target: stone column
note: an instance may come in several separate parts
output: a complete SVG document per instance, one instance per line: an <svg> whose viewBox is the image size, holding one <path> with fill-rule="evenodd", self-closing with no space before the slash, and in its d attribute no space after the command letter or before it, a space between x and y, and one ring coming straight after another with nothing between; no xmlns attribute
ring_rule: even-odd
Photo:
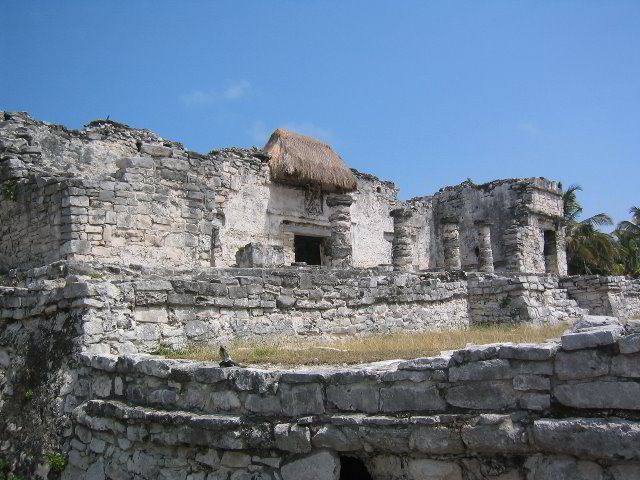
<svg viewBox="0 0 640 480"><path fill-rule="evenodd" d="M477 228L478 248L478 269L480 272L493 273L494 269L491 242L491 223L484 220L480 220L475 222L476 228Z"/></svg>
<svg viewBox="0 0 640 480"><path fill-rule="evenodd" d="M412 261L413 259L412 244L408 222L414 212L407 208L398 208L390 211L390 214L393 218L392 262L393 269L397 271L411 271L413 268Z"/></svg>
<svg viewBox="0 0 640 480"><path fill-rule="evenodd" d="M329 217L331 232L331 236L329 240L329 250L328 254L331 259L331 267L344 269L352 266L351 216L350 209L353 199L348 195L341 195L335 194L327 197L326 204L333 209Z"/></svg>
<svg viewBox="0 0 640 480"><path fill-rule="evenodd" d="M457 219L453 218L444 218L442 221L442 238L444 250L444 265L446 269L459 270L461 269L460 247L459 234L459 228Z"/></svg>

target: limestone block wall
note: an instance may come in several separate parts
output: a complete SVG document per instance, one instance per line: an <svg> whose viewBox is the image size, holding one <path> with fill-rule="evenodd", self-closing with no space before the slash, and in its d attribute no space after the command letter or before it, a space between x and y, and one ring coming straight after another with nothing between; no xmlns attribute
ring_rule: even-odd
<svg viewBox="0 0 640 480"><path fill-rule="evenodd" d="M67 283L49 280L28 287L0 287L0 457L24 474L24 478L45 478L48 470L47 453L65 453L65 432L72 431L70 412L78 405L73 401L83 395L85 385L77 379L75 355L79 350L82 331L81 319L91 300L82 296L87 291L76 282L71 281Z"/></svg>
<svg viewBox="0 0 640 480"><path fill-rule="evenodd" d="M398 190L393 183L380 180L376 177L358 172L354 172L357 180L357 191L350 195L355 199L351 209L353 244L353 266L366 268L391 263L391 242L393 234L393 221L389 213L401 203L397 199Z"/></svg>
<svg viewBox="0 0 640 480"><path fill-rule="evenodd" d="M543 229L559 229L554 221L562 216L562 199L557 184L540 178L522 179L499 180L481 185L465 182L457 186L443 188L431 197L421 197L409 200L407 204L420 212L415 216L418 228L430 233L423 233L417 246L418 255L428 254L427 268L436 269L445 267L444 246L442 240L443 220L457 220L460 235L460 251L462 270L477 270L478 259L477 252L478 242L476 222L481 221L490 223L492 253L496 271L515 271L542 273L546 272L543 251ZM560 252L558 273L566 274L566 259L563 255L564 247L564 236L560 233L558 237L558 248ZM421 268L425 268L424 263L420 262Z"/></svg>
<svg viewBox="0 0 640 480"><path fill-rule="evenodd" d="M497 479L538 480L554 478L633 479L640 473L640 426L636 415L640 408L640 388L637 356L640 351L640 334L613 324L598 328L587 322L583 329L564 335L560 341L531 345L499 344L469 347L440 356L351 367L280 370L224 368L201 362L181 361L145 356L83 356L78 378L88 382L89 397L73 413L75 427L69 441L68 478L156 478L160 475L182 478L338 479L355 458L374 480L421 480L425 478L445 480Z"/></svg>
<svg viewBox="0 0 640 480"><path fill-rule="evenodd" d="M470 318L472 323L488 324L521 323L554 323L560 321L574 320L589 312L599 314L580 305L571 297L565 289L559 288L558 278L552 275L520 275L516 274L500 276L476 274L470 274L468 280L468 293Z"/></svg>
<svg viewBox="0 0 640 480"><path fill-rule="evenodd" d="M14 179L6 179L0 183L0 273L18 265L29 267L46 264L58 260L69 247L68 242L73 234L71 218L73 208L64 197L68 196L69 186L68 182L44 178L18 182Z"/></svg>
<svg viewBox="0 0 640 480"><path fill-rule="evenodd" d="M628 319L640 316L640 280L635 280L619 276L594 276L574 276L562 278L560 284L577 302L580 307L587 309L593 314L602 315L613 315L623 319Z"/></svg>
<svg viewBox="0 0 640 480"><path fill-rule="evenodd" d="M440 233L432 227L434 225L433 216L433 197L418 197L403 203L412 210L413 214L408 223L412 231L412 243L413 265L414 269L421 270L436 269L431 253L432 246L436 241L434 236Z"/></svg>
<svg viewBox="0 0 640 480"><path fill-rule="evenodd" d="M271 182L268 164L258 171L240 170L237 175L238 181L233 182L224 206L225 222L221 232L222 252L222 266L232 266L235 262L235 252L249 242L256 242L283 247L285 254L285 265L295 262L293 241L295 234L315 236L326 238L330 236L329 216L332 210L326 203L327 192L317 192L313 188L295 187ZM357 190L350 194L354 200L351 210L352 229L353 263L355 267L373 267L391 262L391 236L393 231L392 222L389 212L398 202L396 198L397 190L393 183L381 181L374 176L356 172Z"/></svg>
<svg viewBox="0 0 640 480"><path fill-rule="evenodd" d="M196 344L218 344L237 336L314 335L320 339L327 335L352 335L461 327L469 323L465 281L429 274L423 276L362 271L341 271L327 272L317 269L251 269L223 270L197 276L177 276L166 279L133 278L109 283L108 299L101 300L83 319L87 333L84 339L88 351L109 353L118 352L154 351L161 347L179 348Z"/></svg>

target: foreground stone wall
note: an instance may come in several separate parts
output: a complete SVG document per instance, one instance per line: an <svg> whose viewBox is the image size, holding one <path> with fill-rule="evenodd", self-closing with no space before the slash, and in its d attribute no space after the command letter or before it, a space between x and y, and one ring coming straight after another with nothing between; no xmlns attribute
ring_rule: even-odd
<svg viewBox="0 0 640 480"><path fill-rule="evenodd" d="M640 335L632 325L627 330L610 320L593 317L557 342L533 345L502 344L470 347L441 356L352 367L281 370L223 368L200 362L170 360L146 356L83 356L79 377L89 383L90 399L74 409L75 428L69 442L70 450L66 478L157 478L237 478L338 480L341 463L345 469L349 459L359 459L373 479L570 479L633 479L640 473L640 426L636 417L640 407L640 387L636 356L640 354Z"/></svg>
<svg viewBox="0 0 640 480"><path fill-rule="evenodd" d="M258 335L281 331L296 334L383 332L469 324L475 315L515 321L499 298L537 299L536 295L559 291L552 276L518 276L472 275L469 279L443 274L404 274L372 270L326 272L319 269L213 269L190 272L128 269L119 266L61 262L45 267L11 273L0 290L0 448L0 455L20 471L47 477L47 453L68 453L68 478L117 478L162 476L161 467L178 478L207 478L297 478L317 460L332 471L356 458L365 463L373 478L399 479L428 477L473 479L478 468L512 475L504 478L547 478L553 472L583 468L603 476L636 468L637 454L627 442L635 441L635 421L640 389L636 369L640 331L632 321L625 330L615 323L598 329L600 318L581 326L590 329L563 337L562 342L531 346L494 345L449 352L435 358L386 362L358 367L280 370L224 369L205 363L163 359L139 354L162 345L218 344L227 332ZM579 309L571 303L538 306L539 321L574 316ZM591 442L611 442L621 454L584 446ZM527 314L516 320L534 321L532 304L525 304ZM566 439L578 431L586 433L573 443Z"/></svg>

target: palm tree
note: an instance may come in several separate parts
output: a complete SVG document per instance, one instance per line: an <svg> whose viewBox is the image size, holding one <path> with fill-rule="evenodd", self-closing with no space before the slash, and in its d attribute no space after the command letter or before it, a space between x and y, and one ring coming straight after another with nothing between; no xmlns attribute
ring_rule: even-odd
<svg viewBox="0 0 640 480"><path fill-rule="evenodd" d="M617 238L619 246L619 251L620 273L636 277L640 277L640 207L631 207L630 212L632 215L632 221L623 221L619 223L614 233Z"/></svg>
<svg viewBox="0 0 640 480"><path fill-rule="evenodd" d="M580 185L571 185L563 195L564 215L566 230L567 252L567 259L569 274L597 274L606 275L612 273L618 253L618 249L614 238L610 235L600 231L598 227L613 225L613 221L609 215L601 213L582 220L578 220L583 210L577 199L577 191L583 191Z"/></svg>

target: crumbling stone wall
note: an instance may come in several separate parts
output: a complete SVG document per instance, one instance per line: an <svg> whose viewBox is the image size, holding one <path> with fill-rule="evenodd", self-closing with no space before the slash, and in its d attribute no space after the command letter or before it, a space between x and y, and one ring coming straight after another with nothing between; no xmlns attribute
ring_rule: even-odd
<svg viewBox="0 0 640 480"><path fill-rule="evenodd" d="M351 209L353 241L353 265L359 267L375 267L379 265L391 263L391 243L393 236L393 220L388 213L401 203L397 199L398 190L393 183L382 181L374 176L354 171L357 181L357 190L350 195L355 199Z"/></svg>
<svg viewBox="0 0 640 480"><path fill-rule="evenodd" d="M19 182L15 179L0 176L0 272L6 271L10 268L20 265L26 268L50 263L59 259L63 252L68 252L70 238L72 234L71 218L72 206L63 198L68 196L68 182L49 178L34 179L26 182Z"/></svg>
<svg viewBox="0 0 640 480"><path fill-rule="evenodd" d="M0 250L6 269L21 266L34 266L61 259L86 260L97 258L106 262L126 264L234 266L236 251L251 242L284 247L286 265L294 261L293 239L295 234L330 237L329 218L332 209L326 206L326 194L309 187L292 187L271 182L267 157L257 149L226 148L203 155L186 150L179 143L166 140L146 130L135 129L109 121L97 121L78 131L36 121L25 114L2 113L0 125L0 185L3 191L25 191L18 200L2 204L3 233ZM373 266L390 263L390 245L384 233L392 231L388 207L395 202L396 189L392 184L364 174L358 174L359 193L353 208L353 242L359 245L354 266ZM69 183L59 200L51 185L57 181ZM54 210L56 202L66 209L61 215L69 218L58 219ZM24 245L15 243L20 236L28 239Z"/></svg>
<svg viewBox="0 0 640 480"><path fill-rule="evenodd" d="M88 394L85 381L78 381L76 355L80 349L82 332L81 319L91 301L81 296L87 292L79 284L70 280L42 280L25 287L0 287L0 458L7 462L15 473L24 474L24 478L46 478L50 468L47 456L54 454L65 456L69 446L65 439L73 429L69 414ZM64 268L61 264L40 269L44 277L50 276L60 279Z"/></svg>
<svg viewBox="0 0 640 480"><path fill-rule="evenodd" d="M553 323L560 321L574 320L589 312L601 314L576 301L565 288L560 288L558 278L552 275L516 275L502 276L475 274L470 274L467 282L470 322L478 324L536 323L540 324Z"/></svg>
<svg viewBox="0 0 640 480"><path fill-rule="evenodd" d="M415 255L426 255L425 261L419 260L420 268L440 269L446 266L443 235L444 230L453 222L458 226L461 269L468 271L478 270L478 252L479 246L477 232L479 222L490 224L491 246L495 269L499 271L516 271L534 273L546 273L550 268L545 264L543 230L552 230L556 235L557 256L553 273L566 274L566 264L564 236L560 223L563 212L561 192L556 183L539 178L499 180L478 186L468 181L456 186L443 188L431 197L420 197L409 200L407 204L416 210L414 225L418 231L414 247Z"/></svg>
<svg viewBox="0 0 640 480"><path fill-rule="evenodd" d="M347 456L361 461L373 479L492 479L609 478L618 480L635 478L640 471L640 429L636 412L640 410L637 359L640 334L612 322L595 318L582 323L573 333L564 334L561 341L532 345L501 344L469 347L440 356L346 368L271 370L220 367L201 362L180 361L144 356L83 356L79 376L90 384L91 399L73 411L76 425L70 445L68 479L93 476L155 478L161 472L174 478L237 478L338 480L341 463Z"/></svg>
<svg viewBox="0 0 640 480"><path fill-rule="evenodd" d="M560 284L577 302L579 306L597 315L612 315L622 319L629 319L640 316L640 280L634 280L620 276L593 276L574 276L562 278Z"/></svg>
<svg viewBox="0 0 640 480"><path fill-rule="evenodd" d="M136 275L135 271L107 281L101 279L102 272L89 270L83 278L87 308L82 317L83 347L91 352L114 353L150 352L162 347L181 348L189 345L218 343L240 336L297 335L316 335L320 340L326 335L363 335L375 333L460 327L469 323L465 281L454 276L425 275L421 276L370 271L346 271L324 272L318 269L253 269L216 270L214 274L202 271L199 275L175 274L164 279ZM14 309L7 309L7 315L15 315Z"/></svg>

